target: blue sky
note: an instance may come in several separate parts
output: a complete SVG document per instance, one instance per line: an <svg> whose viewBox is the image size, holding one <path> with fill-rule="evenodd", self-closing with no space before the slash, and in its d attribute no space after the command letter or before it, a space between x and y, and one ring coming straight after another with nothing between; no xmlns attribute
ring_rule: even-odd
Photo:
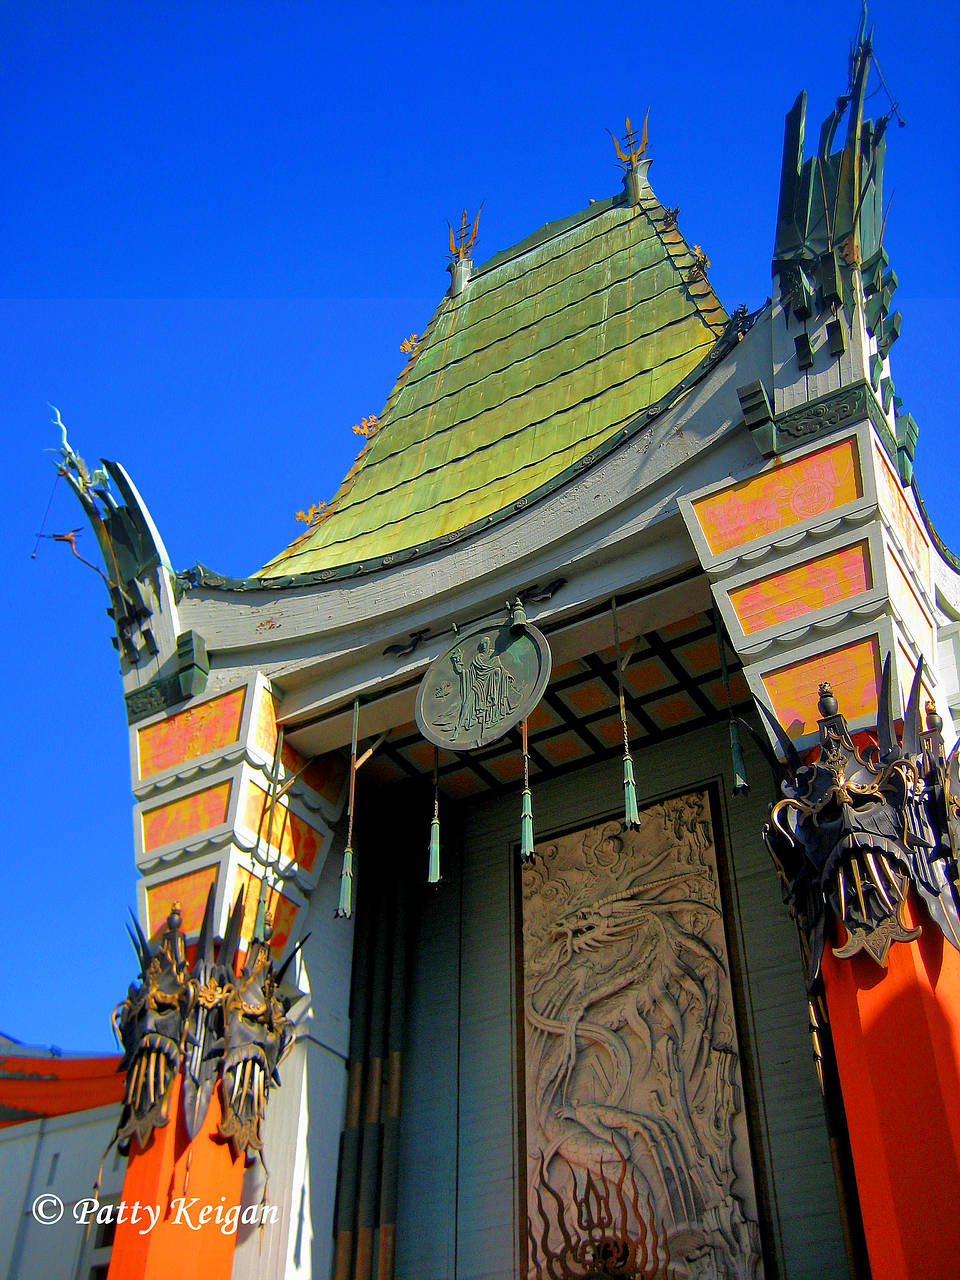
<svg viewBox="0 0 960 1280"><path fill-rule="evenodd" d="M59 407L79 453L122 461L142 493L178 568L200 560L225 574L248 575L300 532L294 511L331 495L357 450L351 425L380 407L404 360L399 341L423 327L446 286L446 223L485 201L475 257L483 259L544 223L619 189L608 129L650 108L651 183L664 204L680 206L680 229L710 254L712 283L728 308L760 305L768 293L784 116L801 87L809 90L808 140L846 85L846 55L860 15L856 3L684 5L569 4L333 6L294 0L253 3L6 3L0 5L3 302L0 326L0 399L6 473L17 489L2 530L9 605L2 638L9 704L5 839L7 947L29 978L0 999L0 1031L27 1041L73 1048L109 1048L109 1012L135 970L122 922L135 888L126 726L102 583L56 543L33 547L54 478L49 400ZM875 3L877 60L908 126L888 133L886 192L895 191L886 234L905 323L892 357L896 387L921 427L916 472L932 516L948 543L960 550L953 437L960 379L954 342L958 270L957 5ZM74 529L82 519L62 484L55 496L47 531ZM867 106L879 116L889 104L881 91ZM85 530L78 546L93 558L94 538Z"/></svg>

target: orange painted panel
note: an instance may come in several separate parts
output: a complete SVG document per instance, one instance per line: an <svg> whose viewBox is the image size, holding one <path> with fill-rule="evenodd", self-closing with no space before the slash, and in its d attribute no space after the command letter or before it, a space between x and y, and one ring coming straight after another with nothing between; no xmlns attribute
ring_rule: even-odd
<svg viewBox="0 0 960 1280"><path fill-rule="evenodd" d="M857 440L849 439L778 467L759 476L736 483L721 491L694 501L693 508L711 552L718 554L772 534L796 523L849 504L863 495Z"/></svg>
<svg viewBox="0 0 960 1280"><path fill-rule="evenodd" d="M297 863L310 873L314 868L321 845L321 836L310 826L281 803L275 809L270 837L271 847L279 849L284 855ZM252 783L248 787L244 807L244 820L249 830L259 833L261 839L266 841L270 822L268 797L266 791Z"/></svg>
<svg viewBox="0 0 960 1280"><path fill-rule="evenodd" d="M860 594L870 589L873 583L868 545L862 542L763 578L731 592L730 599L744 632L748 635Z"/></svg>
<svg viewBox="0 0 960 1280"><path fill-rule="evenodd" d="M273 920L273 933L270 944L271 951L279 956L288 944L299 907L275 888L268 888L266 898L266 913ZM261 888L261 880L243 868L238 868L235 886L231 901L235 901L238 892L242 889L244 896L244 911L241 933L242 940L246 943L252 938Z"/></svg>
<svg viewBox="0 0 960 1280"><path fill-rule="evenodd" d="M181 903L182 930L188 934L199 931L209 889L216 881L219 864L213 864L148 887L146 891L148 933L151 937L164 926L173 902Z"/></svg>
<svg viewBox="0 0 960 1280"><path fill-rule="evenodd" d="M341 799L344 781L347 771L347 761L343 752L335 751L316 757L309 762L285 741L282 752L282 763L288 776L302 772L302 782L335 806ZM276 716L277 712L277 699L264 689L258 707L253 740L272 758L276 748L277 732Z"/></svg>
<svg viewBox="0 0 960 1280"><path fill-rule="evenodd" d="M943 1187L955 1187L960 1179L960 1113L955 1102L960 1090L960 953L946 943L921 906L910 899L907 924L922 926L921 937L913 943L894 943L888 955L885 974L863 955L837 961L827 946L822 965L826 997L872 1274L885 1280L916 1280L920 1277L944 1277L957 1275L956 1242L953 1230L931 1230L930 1206L939 1203Z"/></svg>
<svg viewBox="0 0 960 1280"><path fill-rule="evenodd" d="M228 780L216 785L146 811L142 812L143 845L145 852L172 842L197 835L209 829L223 825L226 821L232 783Z"/></svg>
<svg viewBox="0 0 960 1280"><path fill-rule="evenodd" d="M240 732L246 689L241 687L138 730L139 777L144 778L237 742Z"/></svg>
<svg viewBox="0 0 960 1280"><path fill-rule="evenodd" d="M915 567L921 574L925 583L930 584L930 551L926 532L911 508L898 478L881 447L875 443L875 455L878 497L881 507L892 525L899 533Z"/></svg>
<svg viewBox="0 0 960 1280"><path fill-rule="evenodd" d="M830 681L841 712L850 720L857 718L866 710L874 716L878 698L881 662L878 637L873 636L786 666L763 676L763 683L775 713L793 739L815 731L819 717L818 702L818 686L821 681Z"/></svg>

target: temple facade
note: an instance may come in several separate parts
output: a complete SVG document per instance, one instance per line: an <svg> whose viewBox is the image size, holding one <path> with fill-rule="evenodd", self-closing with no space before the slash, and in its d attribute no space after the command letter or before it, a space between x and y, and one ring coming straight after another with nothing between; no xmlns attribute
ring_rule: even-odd
<svg viewBox="0 0 960 1280"><path fill-rule="evenodd" d="M649 186L646 128L617 141L623 188L477 264L469 218L450 239L450 284L343 483L294 543L245 580L173 567L133 481L116 462L91 478L65 441L61 464L100 539L123 671L135 806L139 974L117 1014L126 1080L118 1138L129 1159L120 1198L165 1205L153 1231L117 1226L108 1276L312 1277L316 1280L560 1280L568 1277L911 1278L957 1274L949 1236L930 1221L931 1205L958 1174L960 1049L955 731L960 565L932 528L912 476L918 428L895 394L890 354L901 325L883 235L884 124L863 119L872 49L861 31L846 92L807 157L803 94L787 116L770 301L728 313L710 285L708 260ZM233 1231L177 1221L176 1198L239 1207Z"/></svg>

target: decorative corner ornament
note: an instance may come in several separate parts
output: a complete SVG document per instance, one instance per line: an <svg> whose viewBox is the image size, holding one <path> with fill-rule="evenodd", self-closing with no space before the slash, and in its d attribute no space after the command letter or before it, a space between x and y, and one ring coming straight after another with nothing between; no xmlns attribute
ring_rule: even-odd
<svg viewBox="0 0 960 1280"><path fill-rule="evenodd" d="M434 745L452 751L475 751L490 745L523 721L538 704L549 680L553 660L546 637L524 618L522 607L511 606L510 618L497 626L485 622L461 633L429 667L418 690L415 709L416 722L423 736Z"/></svg>
<svg viewBox="0 0 960 1280"><path fill-rule="evenodd" d="M155 1129L167 1125L173 1082L183 1066L183 1120L190 1141L199 1133L216 1084L220 1080L222 1107L221 1134L230 1140L236 1153L263 1152L262 1127L269 1088L280 1081L276 1070L293 1045L294 1029L286 1014L292 1001L278 990L295 951L276 973L269 952L270 924L252 941L239 977L234 972L243 916L243 897L238 896L223 940L215 951L212 926L215 888L209 890L193 966L188 966L179 904L174 904L159 944L152 948L135 919L131 936L141 964L140 984L131 984L127 997L114 1011L113 1022L125 1051L119 1067L128 1078L121 1115L115 1135L119 1150L126 1154L133 1136L143 1150Z"/></svg>
<svg viewBox="0 0 960 1280"><path fill-rule="evenodd" d="M902 742L897 739L892 706L890 657L886 658L882 672L876 747L856 748L829 683L820 684L820 740L815 759L805 764L783 727L763 704L759 706L785 754L783 764L768 748L766 753L780 779L782 798L773 804L763 835L781 878L784 897L809 945L809 984L816 982L831 920L842 925L847 939L832 947L834 956L845 959L862 951L883 967L892 942L916 939L922 929L908 929L904 913L908 890L913 889L946 939L960 951L960 892L957 854L960 847L960 742L947 759L941 734L942 721L931 704L927 706L927 731L921 730L919 706L923 661L918 664L905 712Z"/></svg>

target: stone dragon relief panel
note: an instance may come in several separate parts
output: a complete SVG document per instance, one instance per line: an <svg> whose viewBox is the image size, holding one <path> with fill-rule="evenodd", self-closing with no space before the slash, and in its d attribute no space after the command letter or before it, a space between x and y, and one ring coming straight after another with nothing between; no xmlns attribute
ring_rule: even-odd
<svg viewBox="0 0 960 1280"><path fill-rule="evenodd" d="M537 846L537 859L522 870L527 1227L530 1280L593 1276L696 1277L700 1280L740 1280L762 1276L759 1233L708 793L695 792L648 807L636 832L610 821Z"/></svg>

